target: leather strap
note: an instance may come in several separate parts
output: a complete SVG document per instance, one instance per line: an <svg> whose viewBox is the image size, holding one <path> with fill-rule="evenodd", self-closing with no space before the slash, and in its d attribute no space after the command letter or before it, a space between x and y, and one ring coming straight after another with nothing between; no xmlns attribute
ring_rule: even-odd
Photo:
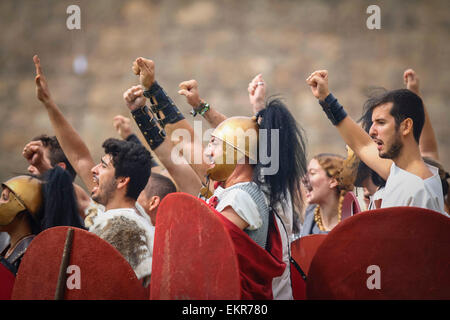
<svg viewBox="0 0 450 320"><path fill-rule="evenodd" d="M20 240L9 257L5 259L12 264L15 264L17 260L21 258L26 251L29 245L33 239L34 239L35 235L30 235Z"/></svg>
<svg viewBox="0 0 450 320"><path fill-rule="evenodd" d="M150 99L151 104L150 109L158 119L163 128L168 123L172 124L184 119L186 118L183 115L179 110L172 100L166 93L162 87L155 81L149 90L144 91L144 96Z"/></svg>
<svg viewBox="0 0 450 320"><path fill-rule="evenodd" d="M303 270L301 268L299 264L291 257L290 256L290 261L294 266L300 274L304 281L306 281L307 277Z"/></svg>
<svg viewBox="0 0 450 320"><path fill-rule="evenodd" d="M131 112L134 119L145 138L147 142L152 150L156 149L164 140L166 136L166 132L165 132L164 128L159 128L158 123L155 117L150 117L150 111L147 106L144 106Z"/></svg>

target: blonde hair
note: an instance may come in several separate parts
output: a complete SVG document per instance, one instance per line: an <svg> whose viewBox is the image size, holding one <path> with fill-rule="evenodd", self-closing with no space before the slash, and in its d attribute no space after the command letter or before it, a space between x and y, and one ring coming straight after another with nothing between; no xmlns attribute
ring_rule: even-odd
<svg viewBox="0 0 450 320"><path fill-rule="evenodd" d="M352 191L354 187L353 183L355 178L352 170L343 170L347 162L345 158L341 156L336 154L326 153L322 153L313 157L313 159L317 160L319 164L326 173L329 178L334 178L337 182L336 191L338 195L339 199L338 208L338 215L340 221L342 214L342 207L345 196L348 191Z"/></svg>

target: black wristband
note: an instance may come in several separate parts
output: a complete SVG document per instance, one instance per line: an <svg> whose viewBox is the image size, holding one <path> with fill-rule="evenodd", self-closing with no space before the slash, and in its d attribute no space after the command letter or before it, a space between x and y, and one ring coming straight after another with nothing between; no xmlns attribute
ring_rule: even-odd
<svg viewBox="0 0 450 320"><path fill-rule="evenodd" d="M132 115L150 147L153 150L159 146L164 140L166 136L166 133L164 129L158 127L158 122L154 117L150 117L150 112L146 105L142 107L131 112Z"/></svg>
<svg viewBox="0 0 450 320"><path fill-rule="evenodd" d="M333 125L338 125L347 115L347 114L343 107L334 96L330 93L325 99L324 101L319 101L319 103L322 107L328 118L329 118Z"/></svg>
<svg viewBox="0 0 450 320"><path fill-rule="evenodd" d="M179 110L172 100L166 93L162 87L155 81L152 85L148 90L144 91L144 96L150 99L151 105L150 107L152 112L154 113L164 128L164 126L168 123L172 124L184 119L186 118L183 115Z"/></svg>

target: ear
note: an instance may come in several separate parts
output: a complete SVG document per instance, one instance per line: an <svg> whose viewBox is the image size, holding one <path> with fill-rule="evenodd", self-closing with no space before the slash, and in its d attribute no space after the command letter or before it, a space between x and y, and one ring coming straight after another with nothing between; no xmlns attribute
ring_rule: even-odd
<svg viewBox="0 0 450 320"><path fill-rule="evenodd" d="M410 118L405 118L407 119L403 120L400 126L400 129L403 136L407 136L408 134L413 132L413 120Z"/></svg>
<svg viewBox="0 0 450 320"><path fill-rule="evenodd" d="M59 166L63 169L66 170L67 166L66 168L66 163L62 162L57 163L57 166Z"/></svg>
<svg viewBox="0 0 450 320"><path fill-rule="evenodd" d="M130 180L130 177L120 177L118 178L117 179L117 189L121 189L126 188Z"/></svg>
<svg viewBox="0 0 450 320"><path fill-rule="evenodd" d="M330 181L329 185L330 189L334 188L338 186L338 183L336 179L335 178L331 178Z"/></svg>
<svg viewBox="0 0 450 320"><path fill-rule="evenodd" d="M158 196L154 196L149 200L148 205L148 210L151 221L154 227L155 226L156 226L157 211L160 201L160 197Z"/></svg>
<svg viewBox="0 0 450 320"><path fill-rule="evenodd" d="M154 210L159 206L160 202L160 197L158 196L152 196L148 202L148 208L147 208L149 212L153 211Z"/></svg>

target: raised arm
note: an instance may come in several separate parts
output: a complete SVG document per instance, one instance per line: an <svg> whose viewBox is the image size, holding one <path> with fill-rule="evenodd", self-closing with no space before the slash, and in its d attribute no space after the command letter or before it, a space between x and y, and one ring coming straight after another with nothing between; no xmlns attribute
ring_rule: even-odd
<svg viewBox="0 0 450 320"><path fill-rule="evenodd" d="M86 145L83 141L78 133L66 119L52 98L50 92L47 82L42 70L38 56L37 55L33 57L36 69L36 79L35 77L37 98L41 101L46 108L48 115L57 138L66 156L77 173L85 184L89 191L93 188L94 185L92 179L91 169L95 164L89 151Z"/></svg>
<svg viewBox="0 0 450 320"><path fill-rule="evenodd" d="M42 174L48 170L52 169L52 165L44 156L44 147L42 141L30 141L24 148L22 153L23 157L27 160L29 164L37 169L40 174ZM30 169L28 170L34 174Z"/></svg>
<svg viewBox="0 0 450 320"><path fill-rule="evenodd" d="M120 136L123 140L131 141L136 143L140 143L139 138L138 140L136 136L133 132L131 126L131 119L123 116L121 115L116 115L113 119L113 125L115 129Z"/></svg>
<svg viewBox="0 0 450 320"><path fill-rule="evenodd" d="M195 79L183 82L179 84L180 89L178 93L186 97L188 103L192 106L193 110L192 112L196 114L201 114L213 129L216 127L222 122L227 119L227 117L206 103L204 99L200 98L198 87L198 83ZM261 74L256 75L248 85L249 98L252 109L254 115L265 107L265 83Z"/></svg>
<svg viewBox="0 0 450 320"><path fill-rule="evenodd" d="M198 82L195 80L188 80L190 81L185 81L179 84L180 89L178 93L186 97L188 103L192 106L193 110L192 112L196 115L198 114L202 115L212 128L216 127L227 118L227 117L219 112L208 104L202 99L200 97L198 87Z"/></svg>
<svg viewBox="0 0 450 320"><path fill-rule="evenodd" d="M202 137L196 136L194 131L191 125L184 117L172 100L165 92L161 86L155 80L155 67L153 61L139 57L133 64L133 72L139 76L140 82L145 91L143 96L147 95L150 105L149 109L163 128L167 136L187 160L199 177L201 181L205 182L207 166L206 160L203 156L202 149Z"/></svg>
<svg viewBox="0 0 450 320"><path fill-rule="evenodd" d="M420 137L419 142L419 146L422 157L429 157L435 160L439 161L438 147L434 130L431 123L427 110L424 103L424 108L425 118L424 125ZM406 84L406 88L421 97L419 86L419 78L416 74L414 70L408 68L403 75L404 83Z"/></svg>
<svg viewBox="0 0 450 320"><path fill-rule="evenodd" d="M255 116L257 113L265 108L265 103L266 87L265 82L261 74L257 74L252 80L249 84L248 88L249 98L250 103L252 107L252 111Z"/></svg>
<svg viewBox="0 0 450 320"><path fill-rule="evenodd" d="M142 130L151 148L163 165L168 171L176 183L180 191L188 193L197 196L200 190L202 185L199 178L187 162L178 152L174 151L175 145L167 138L156 141L154 138L161 130L155 118L150 115L145 106L146 100L143 95L144 91L141 86L134 86L126 91L123 96L127 106L132 113L138 124ZM147 123L144 123L145 119L140 117L148 117ZM142 115L137 115L137 113L142 113Z"/></svg>
<svg viewBox="0 0 450 320"><path fill-rule="evenodd" d="M335 126L346 143L358 156L364 163L386 180L389 174L392 161L387 159L383 159L379 157L376 143L371 138L354 120L349 117L333 95L329 93L328 84L328 71L324 70L320 70L312 73L306 80L307 83L311 88L313 94L319 101L327 115Z"/></svg>

